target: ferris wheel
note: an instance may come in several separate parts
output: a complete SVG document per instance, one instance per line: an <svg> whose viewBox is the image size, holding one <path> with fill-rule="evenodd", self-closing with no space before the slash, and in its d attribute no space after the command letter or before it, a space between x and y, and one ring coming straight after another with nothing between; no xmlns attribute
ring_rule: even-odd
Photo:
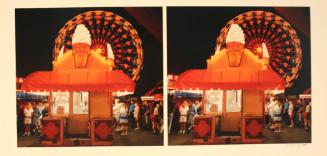
<svg viewBox="0 0 327 156"><path fill-rule="evenodd" d="M265 44L267 49L269 53L269 63L272 69L280 75L285 80L287 88L292 86L295 79L297 79L302 65L302 51L300 45L300 41L293 27L285 20L279 16L274 14L270 12L262 11L250 11L245 13L244 13L237 16L228 22L224 28L220 32L220 34L217 39L217 44L216 49L222 47L226 47L226 38L228 31L232 24L237 24L243 29L245 40L245 48L249 49L256 55L260 58L262 57L262 45Z"/></svg>
<svg viewBox="0 0 327 156"><path fill-rule="evenodd" d="M143 57L143 53L142 44L137 32L128 21L123 18L122 17L111 12L105 11L96 10L83 13L76 16L65 24L63 28L59 31L59 35L55 38L55 45L53 51L53 59L55 60L61 55L65 53L73 48L73 39L75 32L79 31L80 26L83 25L83 27L87 29L88 33L82 37L89 38L90 42L90 46L91 50L101 49L101 55L107 59L113 59L114 65L113 70L122 70L126 74L133 80L135 81L139 79L139 74L142 69Z"/></svg>

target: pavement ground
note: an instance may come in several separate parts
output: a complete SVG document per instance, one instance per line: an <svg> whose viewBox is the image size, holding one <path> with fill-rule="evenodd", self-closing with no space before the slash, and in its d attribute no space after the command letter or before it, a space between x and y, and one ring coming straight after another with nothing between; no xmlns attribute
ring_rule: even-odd
<svg viewBox="0 0 327 156"><path fill-rule="evenodd" d="M276 133L272 130L268 128L264 128L264 144L286 143L311 143L311 132L309 131L305 131L304 128L291 128L284 126L281 131L280 133ZM180 135L176 133L173 133L168 135L168 145L193 145L192 138L192 134L190 133L182 135Z"/></svg>
<svg viewBox="0 0 327 156"><path fill-rule="evenodd" d="M163 135L155 135L151 132L153 131L145 130L129 130L129 134L127 136L123 136L118 132L114 132L114 139L113 146L162 146L163 144ZM18 136L17 146L20 147L41 147L40 137L38 136Z"/></svg>

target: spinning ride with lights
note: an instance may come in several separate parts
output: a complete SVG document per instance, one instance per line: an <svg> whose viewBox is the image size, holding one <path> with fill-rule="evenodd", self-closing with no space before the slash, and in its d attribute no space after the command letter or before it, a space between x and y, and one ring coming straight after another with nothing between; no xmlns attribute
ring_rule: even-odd
<svg viewBox="0 0 327 156"><path fill-rule="evenodd" d="M113 70L121 70L127 75L135 81L138 80L141 69L142 71L143 56L143 52L141 42L137 32L129 22L120 16L108 11L89 11L76 16L65 24L65 25L59 32L59 34L55 40L55 44L53 52L54 61L62 56L68 51L73 50L74 38L75 36L76 40L81 40L86 39L89 45L91 50L97 51L105 60L113 60Z"/></svg>
<svg viewBox="0 0 327 156"><path fill-rule="evenodd" d="M135 84L139 77L142 69L143 57L143 52L140 39L136 31L129 22L114 13L106 11L90 11L78 15L66 23L55 40L55 46L53 50L53 71L40 71L34 72L27 76L22 85L22 90L29 92L32 91L41 91L49 92L49 117L42 119L43 133L41 140L44 145L74 146L75 145L111 145L113 140L112 130L114 122L112 118L113 94L121 93L124 94L130 94L134 92Z"/></svg>
<svg viewBox="0 0 327 156"><path fill-rule="evenodd" d="M267 49L269 53L269 63L272 69L280 75L286 82L286 88L293 86L293 81L298 78L299 72L301 68L302 55L302 51L300 45L300 41L293 27L285 20L281 17L277 15L270 12L262 11L250 11L245 13L244 13L237 16L228 22L225 27L221 29L220 34L217 38L217 45L216 50L226 46L226 37L229 29L232 24L236 24L240 26L244 32L245 42L244 47L250 50L254 54L260 58L264 57L263 56L263 49L262 44L265 44Z"/></svg>

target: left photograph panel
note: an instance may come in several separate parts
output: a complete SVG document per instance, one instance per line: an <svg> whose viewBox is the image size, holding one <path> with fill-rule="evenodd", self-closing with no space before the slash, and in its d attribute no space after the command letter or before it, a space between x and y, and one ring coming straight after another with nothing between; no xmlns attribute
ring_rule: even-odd
<svg viewBox="0 0 327 156"><path fill-rule="evenodd" d="M163 146L163 82L162 7L108 7L101 8L16 8L15 12L16 42L16 81L17 147L69 146Z"/></svg>

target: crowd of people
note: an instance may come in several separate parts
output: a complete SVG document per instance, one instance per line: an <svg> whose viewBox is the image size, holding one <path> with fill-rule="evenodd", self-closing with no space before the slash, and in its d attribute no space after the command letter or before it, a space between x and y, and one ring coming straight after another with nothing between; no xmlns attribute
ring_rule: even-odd
<svg viewBox="0 0 327 156"><path fill-rule="evenodd" d="M169 133L172 129L178 131L178 134L184 134L188 132L191 132L194 127L194 125L195 117L202 114L202 104L200 100L195 100L185 99L183 100L175 101L173 107L169 108L169 128L168 126ZM173 125L179 125L179 127L173 127Z"/></svg>
<svg viewBox="0 0 327 156"><path fill-rule="evenodd" d="M41 135L42 124L41 123L41 119L48 116L48 104L40 101L21 101L16 103L18 104L17 108L17 128L18 134L22 134L24 136L37 135Z"/></svg>
<svg viewBox="0 0 327 156"><path fill-rule="evenodd" d="M277 133L281 132L282 123L283 124L288 125L288 127L292 128L296 127L300 127L300 128L304 127L305 130L310 131L311 129L311 100L307 100L295 98L279 98L275 96L272 96L266 99L265 108L265 119L266 127L269 127Z"/></svg>
<svg viewBox="0 0 327 156"><path fill-rule="evenodd" d="M144 129L145 130L152 130L153 134L162 134L164 129L163 122L163 102L161 101L144 101L132 100L129 102L124 102L119 99L115 99L113 109L113 114L115 121L115 131L120 132L121 132L121 135L128 135L128 131L130 128L136 130Z"/></svg>
<svg viewBox="0 0 327 156"><path fill-rule="evenodd" d="M121 135L128 135L128 129L140 130L141 129L148 130L152 130L154 134L162 134L164 129L163 124L163 105L162 101L144 101L132 100L129 102L125 102L115 99L113 106L113 113L114 121L115 125L114 126L115 130L121 132ZM41 119L48 116L48 103L45 104L39 101L18 101L17 104L17 130L19 135L27 136L34 135L41 135L42 129Z"/></svg>

